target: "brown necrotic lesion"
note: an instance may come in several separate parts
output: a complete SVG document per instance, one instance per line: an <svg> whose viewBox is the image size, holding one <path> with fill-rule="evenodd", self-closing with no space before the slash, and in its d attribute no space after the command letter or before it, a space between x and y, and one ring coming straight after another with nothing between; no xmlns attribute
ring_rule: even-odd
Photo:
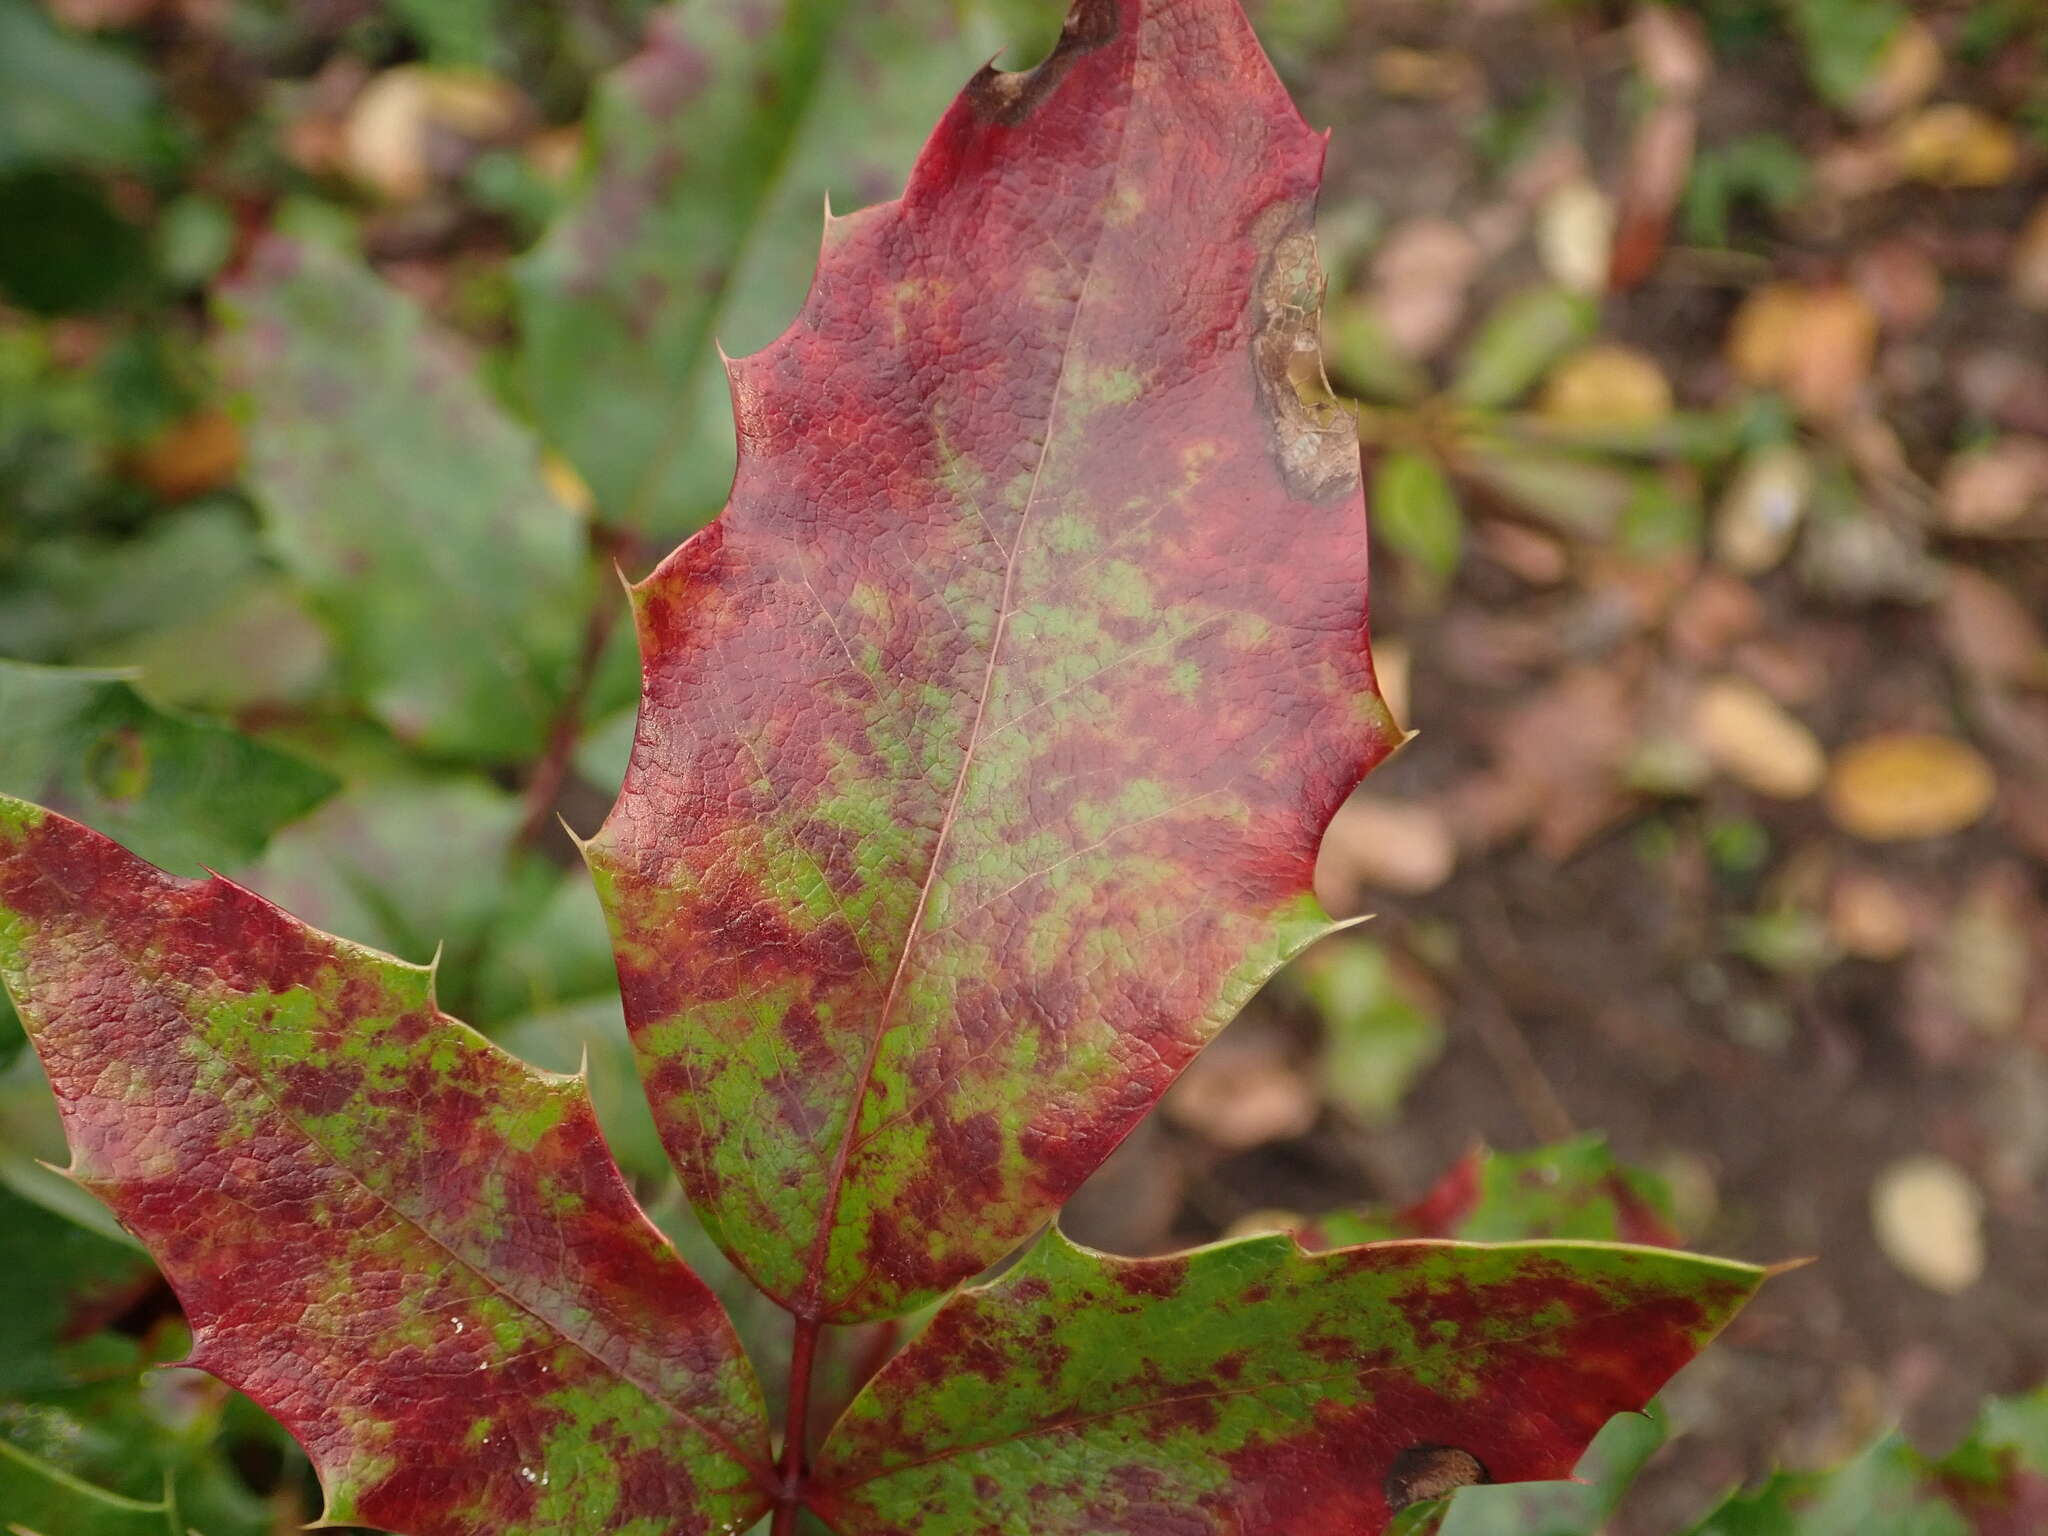
<svg viewBox="0 0 2048 1536"><path fill-rule="evenodd" d="M1412 1504L1443 1498L1458 1488L1491 1481L1483 1462L1466 1450L1445 1446L1415 1446L1398 1454L1384 1479L1388 1510L1396 1512Z"/></svg>
<svg viewBox="0 0 2048 1536"><path fill-rule="evenodd" d="M1077 0L1050 55L1034 69L1006 72L987 65L968 83L965 98L980 117L1012 125L1026 117L1053 89L1078 57L1113 41L1119 30L1118 0Z"/></svg>
<svg viewBox="0 0 2048 1536"><path fill-rule="evenodd" d="M1356 432L1350 413L1330 388L1321 363L1319 317L1324 285L1313 233L1306 228L1307 211L1291 205L1276 205L1253 227L1252 239L1268 249L1252 297L1252 360L1257 387L1273 437L1276 458L1290 491L1314 501L1351 492L1361 480Z"/></svg>

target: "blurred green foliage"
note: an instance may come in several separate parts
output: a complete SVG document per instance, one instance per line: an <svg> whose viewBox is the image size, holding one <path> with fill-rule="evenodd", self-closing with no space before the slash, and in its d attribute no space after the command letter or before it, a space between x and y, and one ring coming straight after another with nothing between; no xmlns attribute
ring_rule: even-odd
<svg viewBox="0 0 2048 1536"><path fill-rule="evenodd" d="M1727 246L1737 210L1749 204L1775 214L1796 205L1809 189L1811 174L1805 158L1789 141L1774 133L1745 135L1727 143L1700 151L1695 157L1681 206L1681 219L1687 239L1704 246Z"/></svg>

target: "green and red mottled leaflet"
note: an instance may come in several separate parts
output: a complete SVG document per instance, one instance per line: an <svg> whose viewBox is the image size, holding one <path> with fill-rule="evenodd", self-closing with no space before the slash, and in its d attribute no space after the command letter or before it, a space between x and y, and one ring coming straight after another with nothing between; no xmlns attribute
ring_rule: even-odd
<svg viewBox="0 0 2048 1536"><path fill-rule="evenodd" d="M323 1479L331 1522L372 1524L418 1536L553 1536L634 1531L741 1532L769 1506L767 1428L757 1383L717 1302L634 1206L602 1143L582 1082L533 1071L434 1008L431 972L316 932L230 881L173 878L66 818L0 796L0 972L47 1070L64 1118L76 1177L152 1249L183 1303L195 1335L192 1361L256 1398L307 1447Z"/></svg>
<svg viewBox="0 0 2048 1536"><path fill-rule="evenodd" d="M844 1323L903 1312L978 1272L1030 1235L1135 1124L1189 1060L1284 960L1331 927L1310 890L1317 844L1333 810L1397 739L1368 657L1365 528L1355 431L1320 380L1312 206L1325 150L1278 84L1235 0L1080 0L1053 55L1031 73L981 73L942 119L900 200L831 222L811 295L787 334L731 368L741 459L728 508L635 590L645 695L621 800L587 851L613 926L627 1011L656 1118L703 1221L756 1283L802 1317Z"/></svg>
<svg viewBox="0 0 2048 1536"><path fill-rule="evenodd" d="M1473 1482L1562 1478L1612 1413L1637 1409L1732 1316L1764 1276L1757 1268L1654 1249L1587 1243L1480 1245L1430 1241L1394 1242L1310 1256L1284 1235L1251 1238L1162 1259L1124 1260L1079 1248L1054 1231L998 1283L959 1293L857 1399L822 1451L812 1503L841 1536L1231 1536L1374 1536L1399 1508Z"/></svg>
<svg viewBox="0 0 2048 1536"><path fill-rule="evenodd" d="M1369 1208L1328 1213L1295 1233L1305 1247L1327 1248L1400 1238L1438 1237L1485 1243L1529 1238L1618 1241L1655 1246L1676 1246L1678 1239L1671 1226L1669 1193L1656 1178L1617 1162L1599 1136L1588 1136L1524 1152L1500 1152L1480 1145L1469 1152L1419 1200L1399 1209Z"/></svg>

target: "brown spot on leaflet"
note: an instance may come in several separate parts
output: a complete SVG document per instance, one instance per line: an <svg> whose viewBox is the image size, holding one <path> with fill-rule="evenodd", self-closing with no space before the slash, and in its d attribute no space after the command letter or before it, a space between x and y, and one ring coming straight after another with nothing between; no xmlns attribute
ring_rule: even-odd
<svg viewBox="0 0 2048 1536"><path fill-rule="evenodd" d="M1032 70L1009 72L985 65L967 85L962 97L979 117L1008 125L1022 121L1052 90L1079 56L1113 41L1119 30L1118 0L1077 0L1050 55Z"/></svg>
<svg viewBox="0 0 2048 1536"><path fill-rule="evenodd" d="M1448 1446L1415 1446L1398 1454L1388 1472L1384 1483L1388 1509L1396 1512L1414 1503L1442 1498L1460 1487L1488 1483L1491 1479L1484 1465L1468 1451Z"/></svg>
<svg viewBox="0 0 2048 1536"><path fill-rule="evenodd" d="M1249 354L1259 398L1272 431L1274 455L1289 490L1306 499L1321 500L1352 493L1362 478L1356 431L1350 412L1336 398L1323 372L1319 340L1319 315L1324 283L1306 210L1297 204L1279 203L1268 209L1254 224L1251 239L1256 247L1266 250L1251 298L1252 339Z"/></svg>
<svg viewBox="0 0 2048 1536"><path fill-rule="evenodd" d="M1132 1262L1115 1271L1116 1281L1128 1294L1159 1298L1169 1298L1177 1293L1186 1276L1188 1264L1186 1258L1176 1256Z"/></svg>

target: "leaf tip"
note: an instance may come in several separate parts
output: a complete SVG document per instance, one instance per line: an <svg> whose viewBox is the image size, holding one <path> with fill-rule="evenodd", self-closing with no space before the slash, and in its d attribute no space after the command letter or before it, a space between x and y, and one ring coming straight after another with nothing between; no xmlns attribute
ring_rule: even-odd
<svg viewBox="0 0 2048 1536"><path fill-rule="evenodd" d="M78 1155L75 1150L72 1163L61 1167L40 1157L32 1159L35 1166L90 1193L90 1176L78 1163Z"/></svg>
<svg viewBox="0 0 2048 1536"><path fill-rule="evenodd" d="M593 839L585 837L578 833L563 814L557 813L556 819L564 834L587 863L589 856L589 848Z"/></svg>

